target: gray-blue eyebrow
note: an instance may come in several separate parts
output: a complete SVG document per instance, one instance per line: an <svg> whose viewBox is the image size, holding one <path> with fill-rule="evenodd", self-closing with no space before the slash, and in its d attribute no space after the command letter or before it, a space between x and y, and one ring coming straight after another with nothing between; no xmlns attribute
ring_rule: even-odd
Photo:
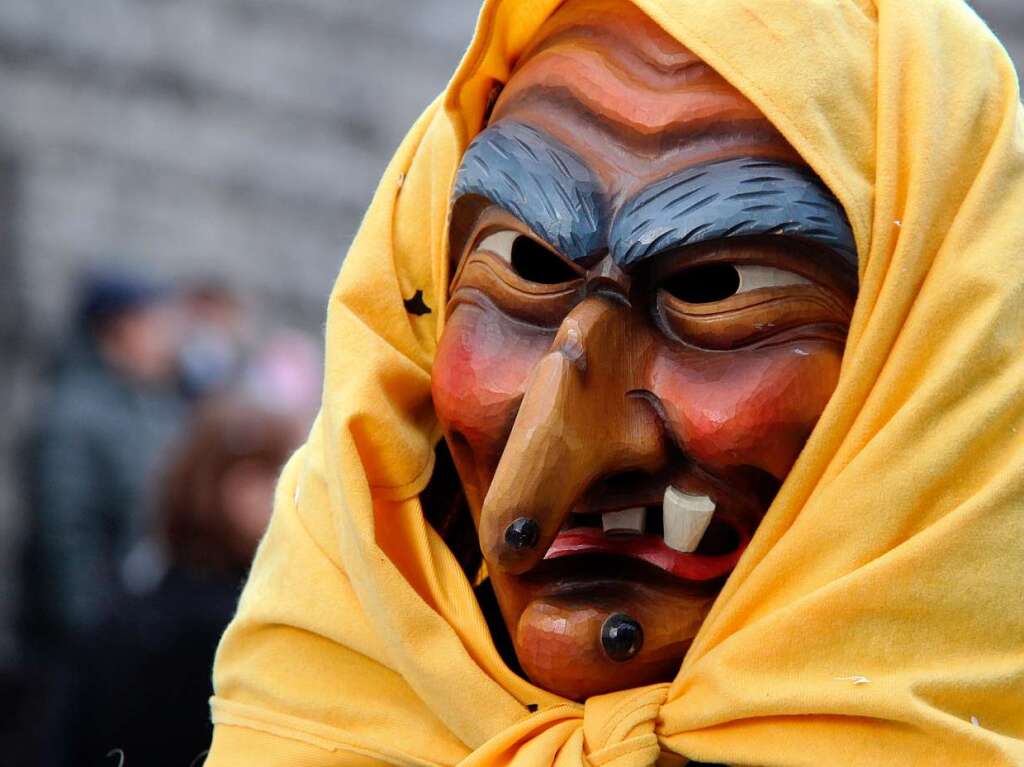
<svg viewBox="0 0 1024 767"><path fill-rule="evenodd" d="M596 175L578 156L551 137L525 124L510 121L497 123L480 133L466 150L456 178L452 199L471 194L481 195L514 215L566 257L577 261L585 258L604 248L606 216L601 186Z"/></svg>
<svg viewBox="0 0 1024 767"><path fill-rule="evenodd" d="M857 256L854 235L842 207L821 180L811 172L798 166L766 159L733 158L700 165L672 175L647 187L619 210L610 228L608 246L616 264L626 267L667 250L730 237L780 235L818 243L835 253L856 272Z"/></svg>

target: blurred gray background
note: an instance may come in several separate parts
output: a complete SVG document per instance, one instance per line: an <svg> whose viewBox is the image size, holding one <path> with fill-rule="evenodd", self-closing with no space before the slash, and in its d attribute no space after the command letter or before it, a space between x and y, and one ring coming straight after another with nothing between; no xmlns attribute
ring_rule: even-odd
<svg viewBox="0 0 1024 767"><path fill-rule="evenodd" d="M472 33L479 0L0 0L0 413L5 425L0 431L0 662L11 647L9 630L16 591L14 560L23 526L16 479L18 440L38 396L37 375L64 332L77 278L92 264L125 264L168 278L220 278L244 293L267 325L289 324L319 334L329 289L382 170L411 123L447 82Z"/></svg>
<svg viewBox="0 0 1024 767"><path fill-rule="evenodd" d="M219 277L244 292L268 320L318 332L329 287L382 169L410 123L445 84L470 37L479 1L473 0L0 0L0 417L0 660L6 651L14 588L12 560L23 518L16 494L16 440L32 407L38 370L62 330L74 280L86 265L104 263L134 265L168 278ZM979 0L975 4L1020 62L1024 56L1024 1Z"/></svg>

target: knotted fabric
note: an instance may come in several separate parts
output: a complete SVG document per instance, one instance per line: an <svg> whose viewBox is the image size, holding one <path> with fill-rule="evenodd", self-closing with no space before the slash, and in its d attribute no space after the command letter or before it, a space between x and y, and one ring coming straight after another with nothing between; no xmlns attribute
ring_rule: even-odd
<svg viewBox="0 0 1024 767"><path fill-rule="evenodd" d="M501 763L516 767L551 763L560 767L650 767L663 755L655 730L657 717L668 692L668 684L663 684L593 697L583 705L569 703L552 706L522 721L483 746L462 763L463 767Z"/></svg>
<svg viewBox="0 0 1024 767"><path fill-rule="evenodd" d="M473 44L448 88L413 127L385 173L329 300L323 408L305 445L290 462L279 485L274 517L215 665L215 739L207 765L642 766L679 756L738 765L1024 765L1024 271L1024 128L1015 73L1006 53L963 0L634 0L642 10L752 99L843 203L857 241L860 289L838 387L804 450L671 683L570 704L512 673L496 650L469 583L445 544L424 520L418 497L430 476L439 430L430 399L431 363L443 323L447 284L446 224L453 178L463 150L479 130L493 84L506 82L517 57L558 3L554 0L495 0L485 4ZM430 313L412 314L402 304L419 292Z"/></svg>

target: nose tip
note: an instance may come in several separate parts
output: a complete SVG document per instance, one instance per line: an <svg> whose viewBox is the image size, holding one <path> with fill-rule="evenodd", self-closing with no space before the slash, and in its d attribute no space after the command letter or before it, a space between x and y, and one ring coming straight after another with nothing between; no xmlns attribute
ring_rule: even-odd
<svg viewBox="0 0 1024 767"><path fill-rule="evenodd" d="M534 370L497 468L483 503L480 521L480 540L486 558L508 572L519 573L531 568L543 555L561 524L558 508L572 502L565 494L566 488L552 468L564 466L572 449L560 437L562 422L579 371L565 355L555 352L546 356Z"/></svg>

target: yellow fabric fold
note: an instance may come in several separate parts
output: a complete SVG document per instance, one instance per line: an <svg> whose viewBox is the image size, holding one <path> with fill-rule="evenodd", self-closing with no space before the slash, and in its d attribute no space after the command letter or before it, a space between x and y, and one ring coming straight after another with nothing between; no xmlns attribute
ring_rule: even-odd
<svg viewBox="0 0 1024 767"><path fill-rule="evenodd" d="M285 468L274 513L238 610L217 654L211 767L246 764L640 767L677 755L737 765L1024 765L1024 154L1024 122L1012 63L990 32L962 0L634 0L639 7L753 100L837 194L853 225L859 249L861 286L839 385L805 450L718 600L673 683L569 703L515 676L498 656L467 579L444 544L424 520L417 496L429 479L438 429L430 401L430 371L446 296L446 225L451 185L462 151L480 126L491 84L506 81L517 56L558 4L555 0L495 0L484 5L475 39L449 87L414 126L387 169L330 298L323 405L308 442ZM402 304L420 289L431 313L411 316Z"/></svg>

